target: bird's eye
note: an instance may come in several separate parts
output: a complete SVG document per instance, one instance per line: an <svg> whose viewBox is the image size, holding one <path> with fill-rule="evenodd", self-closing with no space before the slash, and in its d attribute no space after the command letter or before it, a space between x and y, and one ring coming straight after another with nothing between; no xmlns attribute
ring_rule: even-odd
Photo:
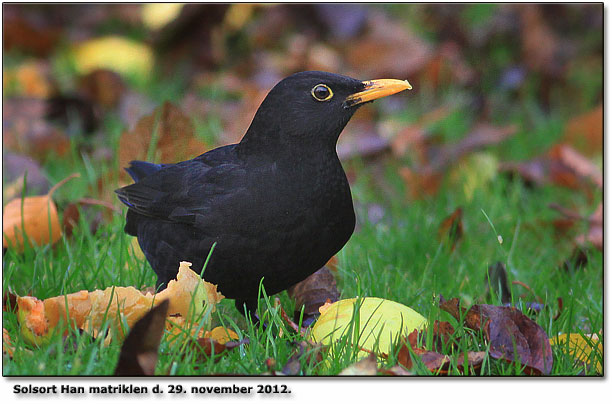
<svg viewBox="0 0 612 404"><path fill-rule="evenodd" d="M329 100L333 97L333 93L332 91L327 85L323 84L317 84L311 91L312 96L318 101L325 101Z"/></svg>

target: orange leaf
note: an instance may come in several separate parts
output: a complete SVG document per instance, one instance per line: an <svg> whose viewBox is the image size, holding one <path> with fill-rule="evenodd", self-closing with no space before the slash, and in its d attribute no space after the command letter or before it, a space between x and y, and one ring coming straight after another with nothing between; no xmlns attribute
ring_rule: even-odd
<svg viewBox="0 0 612 404"><path fill-rule="evenodd" d="M602 154L603 150L603 106L599 105L597 108L584 114L572 118L567 124L565 132L564 141L570 144L577 149L585 154L593 156Z"/></svg>
<svg viewBox="0 0 612 404"><path fill-rule="evenodd" d="M59 221L56 205L51 198L56 189L72 178L79 177L79 173L71 175L54 186L47 195L28 197L13 200L6 205L3 215L3 247L13 246L21 253L24 248L24 244L23 235L25 234L28 240L38 245L54 243L61 238L61 227Z"/></svg>

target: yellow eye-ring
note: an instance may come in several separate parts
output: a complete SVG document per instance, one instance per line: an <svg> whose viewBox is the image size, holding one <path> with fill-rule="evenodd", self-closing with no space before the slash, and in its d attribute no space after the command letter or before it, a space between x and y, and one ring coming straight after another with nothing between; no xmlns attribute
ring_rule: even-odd
<svg viewBox="0 0 612 404"><path fill-rule="evenodd" d="M318 101L326 101L330 100L333 96L333 92L332 91L327 85L323 84L317 84L311 91L312 96Z"/></svg>

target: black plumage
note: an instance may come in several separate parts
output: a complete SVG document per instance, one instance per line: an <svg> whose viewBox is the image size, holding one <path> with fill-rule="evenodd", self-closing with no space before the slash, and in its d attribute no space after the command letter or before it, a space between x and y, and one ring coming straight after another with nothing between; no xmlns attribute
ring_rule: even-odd
<svg viewBox="0 0 612 404"><path fill-rule="evenodd" d="M408 82L396 80L361 81L344 76L323 72L301 72L285 78L271 90L257 111L250 126L240 143L217 148L188 161L163 165L134 161L127 170L136 183L116 190L120 200L128 206L125 231L137 238L162 287L175 277L179 261L190 261L194 270L200 273L213 243L217 243L203 275L204 279L217 285L225 296L234 300L241 311L244 303L249 310L255 310L261 278L267 294L277 293L304 279L321 267L346 244L354 230L355 218L349 184L336 152L336 143L341 132L356 110L363 103L409 88Z"/></svg>

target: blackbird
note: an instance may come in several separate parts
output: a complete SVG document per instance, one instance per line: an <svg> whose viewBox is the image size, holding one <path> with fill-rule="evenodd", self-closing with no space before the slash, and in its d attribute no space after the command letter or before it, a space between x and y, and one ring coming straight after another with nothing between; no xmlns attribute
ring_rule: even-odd
<svg viewBox="0 0 612 404"><path fill-rule="evenodd" d="M386 79L362 81L345 76L319 71L309 71L294 74L280 81L268 94L257 111L248 130L239 143L216 148L190 160L172 164L156 164L134 160L126 170L136 182L115 191L127 208L125 232L137 237L142 251L158 277L157 286L162 288L177 275L179 261L190 261L195 271L201 272L212 245L216 244L202 275L205 280L216 285L226 297L235 299L236 307L244 314L244 305L249 312L256 310L261 279L267 294L275 294L303 280L320 268L347 243L354 230L355 217L349 184L336 152L336 143L341 132L359 106L367 102L411 88L407 81Z"/></svg>

